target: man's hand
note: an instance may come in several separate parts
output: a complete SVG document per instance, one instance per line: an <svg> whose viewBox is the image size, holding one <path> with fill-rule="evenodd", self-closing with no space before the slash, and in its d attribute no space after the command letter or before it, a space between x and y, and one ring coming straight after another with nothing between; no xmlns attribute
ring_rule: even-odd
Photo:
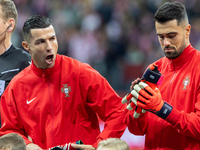
<svg viewBox="0 0 200 150"><path fill-rule="evenodd" d="M143 82L139 82L141 83L135 85L134 88L135 89L131 91L131 93L133 96L131 99L131 100L135 105L140 107L155 114L164 119L169 115L172 110L172 106L163 101L159 90L158 88L154 89L153 89L147 84Z"/></svg>
<svg viewBox="0 0 200 150"><path fill-rule="evenodd" d="M135 106L135 105L132 101L131 103L131 98L134 96L130 94L130 93L128 94L122 99L122 103L124 104L125 103L129 103L127 107L128 110L133 110L131 109L135 108L134 115L133 114L134 118L138 118L139 117L141 112L144 113L147 111L139 107ZM135 85L141 81L140 77L139 79L138 77L137 79L133 81L130 87L130 91L132 91L134 87L134 85Z"/></svg>
<svg viewBox="0 0 200 150"><path fill-rule="evenodd" d="M33 143L28 143L30 144L26 145L26 150L42 150L39 146Z"/></svg>
<svg viewBox="0 0 200 150"><path fill-rule="evenodd" d="M132 91L135 85L141 81L141 80L142 79L138 78L133 81L132 82L130 87L130 91Z"/></svg>
<svg viewBox="0 0 200 150"><path fill-rule="evenodd" d="M164 103L164 101L162 99L159 89L157 88L154 90L147 84L143 82L139 82L141 83L135 85L134 88L134 89L131 93L134 97L131 99L134 104L148 111L155 113L159 112L162 107Z"/></svg>
<svg viewBox="0 0 200 150"><path fill-rule="evenodd" d="M77 149L86 150L95 150L95 148L91 145L84 145L80 144L82 145L76 144L71 144L72 147Z"/></svg>

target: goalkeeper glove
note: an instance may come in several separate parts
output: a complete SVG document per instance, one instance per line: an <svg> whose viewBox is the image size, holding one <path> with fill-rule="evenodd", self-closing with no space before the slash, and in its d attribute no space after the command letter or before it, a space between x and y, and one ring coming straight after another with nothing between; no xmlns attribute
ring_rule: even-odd
<svg viewBox="0 0 200 150"><path fill-rule="evenodd" d="M76 149L71 146L71 143L67 143L63 145L59 145L48 149L43 149L46 150L79 150L81 149ZM80 140L73 143L77 144L82 144L84 143Z"/></svg>
<svg viewBox="0 0 200 150"><path fill-rule="evenodd" d="M134 90L131 91L131 93L134 97L131 98L131 100L135 105L140 107L150 112L151 112L164 119L168 118L167 117L171 112L173 108L172 106L162 100L162 98L159 89L157 88L154 90L147 84L143 82L139 82L141 83L137 84L134 86Z"/></svg>
<svg viewBox="0 0 200 150"><path fill-rule="evenodd" d="M142 82L144 82L148 84L151 88L156 89L158 84L159 86L162 82L163 77L159 71L158 70L158 66L154 64L151 64L148 69L147 69L143 75L142 79L137 83ZM137 106L136 106L134 114L134 118L138 118L141 112L144 113L147 111L143 109ZM130 101L133 96L130 92L129 94L128 94L122 99L122 103L126 103L126 102ZM131 102L127 107L128 110L132 110L135 106L134 103Z"/></svg>

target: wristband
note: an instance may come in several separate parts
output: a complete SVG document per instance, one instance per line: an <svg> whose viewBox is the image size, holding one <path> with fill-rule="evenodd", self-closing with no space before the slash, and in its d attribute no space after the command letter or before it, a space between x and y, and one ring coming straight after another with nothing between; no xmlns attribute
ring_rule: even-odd
<svg viewBox="0 0 200 150"><path fill-rule="evenodd" d="M85 144L80 140L78 141L75 142L75 143L80 145L81 144ZM81 149L76 149L79 150Z"/></svg>
<svg viewBox="0 0 200 150"><path fill-rule="evenodd" d="M162 107L158 113L157 112L157 116L159 116L159 117L164 119L164 121L171 112L173 108L171 105L165 102L164 103Z"/></svg>

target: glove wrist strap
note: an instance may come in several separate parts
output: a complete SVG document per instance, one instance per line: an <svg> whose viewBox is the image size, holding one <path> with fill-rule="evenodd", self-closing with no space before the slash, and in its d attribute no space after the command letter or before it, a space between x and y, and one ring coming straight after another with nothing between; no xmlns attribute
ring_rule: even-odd
<svg viewBox="0 0 200 150"><path fill-rule="evenodd" d="M158 113L157 112L157 116L162 117L160 118L166 119L167 117L171 112L173 108L172 106L165 102L164 103L162 107Z"/></svg>

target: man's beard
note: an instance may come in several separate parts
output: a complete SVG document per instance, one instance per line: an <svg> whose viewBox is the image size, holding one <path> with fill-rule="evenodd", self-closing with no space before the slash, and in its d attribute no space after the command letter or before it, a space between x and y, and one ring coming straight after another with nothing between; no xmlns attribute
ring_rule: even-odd
<svg viewBox="0 0 200 150"><path fill-rule="evenodd" d="M171 48L175 50L176 51L170 52L164 52L165 56L169 59L174 59L181 55L181 54L186 47L186 44L185 40L183 40L181 45L179 49L178 50L173 46L167 46L162 49L164 50L166 48Z"/></svg>

